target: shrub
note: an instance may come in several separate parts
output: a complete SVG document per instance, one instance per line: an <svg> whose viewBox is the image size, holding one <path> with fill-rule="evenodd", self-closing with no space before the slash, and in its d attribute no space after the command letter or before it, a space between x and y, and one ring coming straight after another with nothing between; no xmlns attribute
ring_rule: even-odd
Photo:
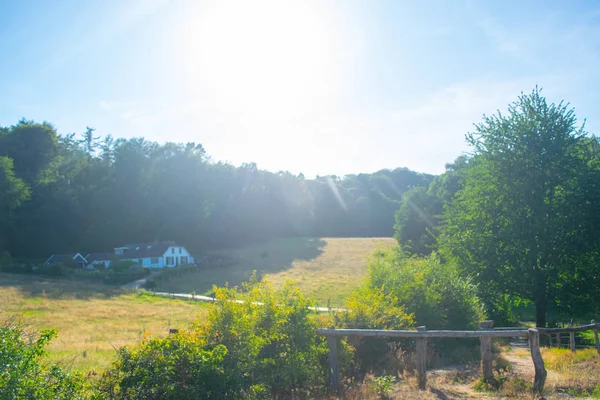
<svg viewBox="0 0 600 400"><path fill-rule="evenodd" d="M116 272L120 272L125 271L130 269L134 266L138 266L139 265L131 260L119 260L121 261L116 261L111 263L109 269L114 271Z"/></svg>
<svg viewBox="0 0 600 400"><path fill-rule="evenodd" d="M111 398L130 399L187 399L210 398L225 398L231 395L230 390L225 384L226 378L224 367L224 359L227 354L227 347L220 345L207 350L205 340L193 335L182 333L162 339L155 339L143 342L136 348L121 348L118 352L118 359L112 367L104 376L100 385L101 390Z"/></svg>
<svg viewBox="0 0 600 400"><path fill-rule="evenodd" d="M442 262L436 253L423 257L408 257L399 249L385 251L379 251L373 256L369 266L369 285L372 290L380 289L387 295L395 297L398 305L403 306L406 311L412 314L417 325L424 325L428 329L476 329L479 322L485 319L482 305L477 295L477 287L468 279L461 275L455 265ZM478 341L473 339L433 339L428 342L435 351L431 362L442 364L468 362L478 357ZM414 341L405 341L405 345L414 346Z"/></svg>
<svg viewBox="0 0 600 400"><path fill-rule="evenodd" d="M344 303L344 307L349 312L339 312L334 315L334 325L339 328L364 329L406 329L414 327L414 317L406 313L403 307L399 306L397 297L391 294L387 294L380 288L374 288L364 287L351 294ZM396 373L406 367L398 357L404 347L412 346L412 341L394 338L350 337L345 341L355 350L353 354L351 350L345 349L346 356L352 357L352 370L343 372L355 378L363 378L367 372L386 373Z"/></svg>
<svg viewBox="0 0 600 400"><path fill-rule="evenodd" d="M308 307L312 303L301 295L297 287L289 283L280 291L274 291L267 282L253 281L242 289L214 288L218 300L204 321L199 321L191 330L163 339L156 339L142 344L136 348L123 348L119 351L117 360L103 377L102 390L116 398L180 399L211 398L242 398L266 396L284 397L309 392L314 388L325 384L327 376L326 364L327 348L323 338L316 335L317 323ZM243 303L235 302L243 298Z"/></svg>
<svg viewBox="0 0 600 400"><path fill-rule="evenodd" d="M3 251L1 255L0 256L0 267L8 266L12 264L12 259L11 254L7 251Z"/></svg>
<svg viewBox="0 0 600 400"><path fill-rule="evenodd" d="M53 330L46 330L41 332L37 338L28 341L24 340L26 335L21 327L12 325L0 326L0 399L78 399L85 398L89 394L83 386L83 380L81 376L67 371L57 364L48 365L42 364L41 359L45 352L44 348L57 333Z"/></svg>
<svg viewBox="0 0 600 400"><path fill-rule="evenodd" d="M147 276L144 270L140 268L131 269L116 271L111 270L107 271L104 277L104 283L112 285L121 285L129 283L143 278Z"/></svg>
<svg viewBox="0 0 600 400"><path fill-rule="evenodd" d="M442 263L438 255L434 253L429 256L421 258L404 256L399 250L392 250L385 252L378 252L373 258L369 267L370 274L369 283L372 288L383 288L384 292L397 296L399 304L404 306L407 312L413 313L417 324L424 325L429 329L455 329L476 328L479 322L485 318L482 305L477 295L477 287L468 279L461 275L458 269L454 265L447 263Z"/></svg>
<svg viewBox="0 0 600 400"><path fill-rule="evenodd" d="M393 384L396 379L394 376L388 375L386 376L376 377L374 380L374 389L380 399L387 399L391 393L393 389Z"/></svg>

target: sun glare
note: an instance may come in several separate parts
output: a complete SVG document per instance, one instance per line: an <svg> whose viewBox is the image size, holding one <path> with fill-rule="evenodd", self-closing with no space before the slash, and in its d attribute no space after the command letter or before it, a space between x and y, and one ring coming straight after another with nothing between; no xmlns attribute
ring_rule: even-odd
<svg viewBox="0 0 600 400"><path fill-rule="evenodd" d="M324 9L316 2L240 1L236 2L218 2L199 8L186 25L184 42L184 69L193 90L201 91L212 98L218 111L227 113L242 114L258 119L287 119L311 112L330 102L336 79L333 66L336 51L333 39L333 29Z"/></svg>

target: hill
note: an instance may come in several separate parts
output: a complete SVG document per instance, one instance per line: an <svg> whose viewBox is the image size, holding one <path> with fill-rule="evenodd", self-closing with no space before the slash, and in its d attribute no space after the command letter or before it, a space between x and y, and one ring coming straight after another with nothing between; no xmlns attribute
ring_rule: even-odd
<svg viewBox="0 0 600 400"><path fill-rule="evenodd" d="M378 248L389 248L397 243L393 238L287 238L273 240L260 244L211 252L211 256L231 260L233 265L220 268L213 268L174 278L166 282L158 281L158 290L182 293L195 292L199 294L210 293L213 285L225 285L236 286L247 280L255 269L260 277L268 275L268 279L277 287L281 287L287 278L297 282L303 292L314 297L321 306L325 306L330 298L330 305L339 305L350 292L360 285L366 274L369 256Z"/></svg>

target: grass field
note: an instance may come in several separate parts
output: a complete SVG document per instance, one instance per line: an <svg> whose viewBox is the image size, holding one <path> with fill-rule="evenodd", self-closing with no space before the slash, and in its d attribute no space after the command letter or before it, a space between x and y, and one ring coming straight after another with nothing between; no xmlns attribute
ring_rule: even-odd
<svg viewBox="0 0 600 400"><path fill-rule="evenodd" d="M211 291L213 285L223 285L227 283L231 286L237 286L249 278L254 269L261 276L268 275L270 281L277 287L282 286L286 279L291 279L297 282L303 292L314 297L320 305L325 306L329 298L332 306L340 305L344 298L364 281L367 269L368 256L378 248L390 248L397 243L391 238L287 238L275 240L262 244L215 252L213 254L237 260L236 264L218 269L211 269L174 278L167 282L158 282L158 290L173 292L206 294Z"/></svg>
<svg viewBox="0 0 600 400"><path fill-rule="evenodd" d="M33 330L52 328L58 329L58 336L48 346L49 360L70 363L76 368L83 371L102 370L114 357L116 348L125 345L138 343L144 334L153 337L167 335L169 328L183 328L206 312L208 305L132 293L125 293L111 287L67 281L40 279L28 276L0 274L0 324L16 315L22 322Z"/></svg>

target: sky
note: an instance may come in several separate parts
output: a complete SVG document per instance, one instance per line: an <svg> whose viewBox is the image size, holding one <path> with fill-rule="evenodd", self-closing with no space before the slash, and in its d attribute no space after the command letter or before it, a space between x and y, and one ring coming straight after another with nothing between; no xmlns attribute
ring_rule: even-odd
<svg viewBox="0 0 600 400"><path fill-rule="evenodd" d="M84 132L87 126L97 129L96 134L127 138L144 136L147 140L201 143L213 160L234 163L256 162L259 168L313 176L350 174L402 167L429 173L443 173L445 164L469 150L464 137L485 114L493 114L538 85L550 101L569 101L589 133L600 135L600 7L599 1L499 1L267 0L240 1L166 0L114 0L92 1L66 0L0 0L0 126L12 125L22 118L51 122L61 134Z"/></svg>

